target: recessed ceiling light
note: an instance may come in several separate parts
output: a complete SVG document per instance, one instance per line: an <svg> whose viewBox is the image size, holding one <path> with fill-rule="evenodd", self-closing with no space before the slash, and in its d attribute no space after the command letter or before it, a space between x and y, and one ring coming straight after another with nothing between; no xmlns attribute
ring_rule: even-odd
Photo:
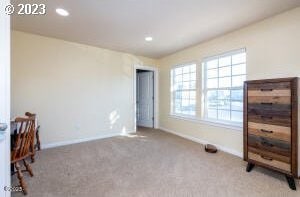
<svg viewBox="0 0 300 197"><path fill-rule="evenodd" d="M56 11L56 13L62 16L68 16L69 14L70 13L66 10L61 8L57 8Z"/></svg>
<svg viewBox="0 0 300 197"><path fill-rule="evenodd" d="M145 41L149 42L153 40L153 38L151 37L145 37Z"/></svg>

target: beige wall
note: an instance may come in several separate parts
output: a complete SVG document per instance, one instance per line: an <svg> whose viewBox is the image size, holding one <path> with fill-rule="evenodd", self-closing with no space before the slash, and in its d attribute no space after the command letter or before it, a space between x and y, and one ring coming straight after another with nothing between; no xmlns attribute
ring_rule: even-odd
<svg viewBox="0 0 300 197"><path fill-rule="evenodd" d="M94 47L68 42L61 40L14 31L12 34L12 117L23 115L27 110L38 114L39 120L41 127L41 138L43 145L48 144L80 139L86 139L128 131L129 132L134 130L133 119L133 64L150 65L156 65L156 61L151 59Z"/></svg>
<svg viewBox="0 0 300 197"><path fill-rule="evenodd" d="M247 79L260 79L282 77L291 77L300 76L300 19L300 7L290 11L228 34L198 45L184 50L159 60L160 70L160 127L174 131L180 134L219 145L236 154L242 155L243 138L241 131L214 126L198 122L179 120L169 116L170 108L170 69L175 65L187 62L195 61L200 65L203 58L211 56L232 50L246 47L247 53ZM198 101L201 97L201 93L199 90ZM201 110L198 106L198 112ZM201 80L199 75L198 79Z"/></svg>

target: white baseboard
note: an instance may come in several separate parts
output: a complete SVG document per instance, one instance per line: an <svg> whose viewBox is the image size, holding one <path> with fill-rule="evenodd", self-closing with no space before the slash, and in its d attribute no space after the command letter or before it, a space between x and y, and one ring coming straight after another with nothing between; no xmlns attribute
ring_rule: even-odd
<svg viewBox="0 0 300 197"><path fill-rule="evenodd" d="M220 145L214 144L202 139L201 139L191 136L180 133L166 128L160 127L159 129L166 132L171 133L173 134L189 140L205 145L206 144L211 144L215 146L220 150L227 153L237 156L242 158L243 157L243 153L237 151L230 148L225 147Z"/></svg>
<svg viewBox="0 0 300 197"><path fill-rule="evenodd" d="M119 132L114 132L116 133L110 133L97 136L93 137L86 138L80 139L76 139L65 141L57 142L46 144L41 144L41 148L44 149L53 148L63 146L74 144L85 142L96 140L108 138L113 137L120 136L124 136L124 134ZM132 133L136 133L134 132L128 132L128 134Z"/></svg>

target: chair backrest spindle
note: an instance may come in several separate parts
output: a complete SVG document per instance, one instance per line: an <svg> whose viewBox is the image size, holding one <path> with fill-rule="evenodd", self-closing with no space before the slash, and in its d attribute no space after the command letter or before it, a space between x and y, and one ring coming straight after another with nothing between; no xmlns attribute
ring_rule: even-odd
<svg viewBox="0 0 300 197"><path fill-rule="evenodd" d="M15 122L17 126L17 131L16 138L12 152L11 157L12 162L17 161L29 156L31 152L32 148L32 143L34 139L35 125L35 117L33 116L34 117L22 118L17 118L16 117Z"/></svg>

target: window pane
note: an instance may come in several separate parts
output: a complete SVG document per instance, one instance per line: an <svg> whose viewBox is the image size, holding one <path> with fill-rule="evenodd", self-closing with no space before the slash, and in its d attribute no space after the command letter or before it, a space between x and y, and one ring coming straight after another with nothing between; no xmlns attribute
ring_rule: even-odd
<svg viewBox="0 0 300 197"><path fill-rule="evenodd" d="M196 92L194 91L190 91L190 99L196 99Z"/></svg>
<svg viewBox="0 0 300 197"><path fill-rule="evenodd" d="M209 69L211 70L207 70L207 78L214 78L218 77L218 69Z"/></svg>
<svg viewBox="0 0 300 197"><path fill-rule="evenodd" d="M229 87L231 86L231 77L222 77L224 78L219 78L219 86L220 88Z"/></svg>
<svg viewBox="0 0 300 197"><path fill-rule="evenodd" d="M188 82L183 82L183 87L181 87L185 90L190 88L190 83Z"/></svg>
<svg viewBox="0 0 300 197"><path fill-rule="evenodd" d="M240 112L232 111L232 116L231 120L237 122L242 122L243 120L243 112Z"/></svg>
<svg viewBox="0 0 300 197"><path fill-rule="evenodd" d="M205 113L205 117L221 120L228 121L241 122L243 115L243 84L246 79L246 52L237 52L235 53L221 55L210 60L203 63L205 71L204 92L206 92L204 105L206 108Z"/></svg>
<svg viewBox="0 0 300 197"><path fill-rule="evenodd" d="M233 55L232 58L232 64L234 64L245 63L246 61L246 53L238 53L240 54Z"/></svg>
<svg viewBox="0 0 300 197"><path fill-rule="evenodd" d="M175 92L177 90L182 90L183 86L183 84L181 83L177 83L178 84L175 84L174 88Z"/></svg>
<svg viewBox="0 0 300 197"><path fill-rule="evenodd" d="M182 98L182 93L180 92L175 92L175 97L176 101L174 102L176 102L180 99ZM177 100L177 99L178 99L178 100Z"/></svg>
<svg viewBox="0 0 300 197"><path fill-rule="evenodd" d="M189 73L190 71L190 66L184 66L183 69L183 73Z"/></svg>
<svg viewBox="0 0 300 197"><path fill-rule="evenodd" d="M191 73L190 76L190 80L196 80L196 73Z"/></svg>
<svg viewBox="0 0 300 197"><path fill-rule="evenodd" d="M218 99L225 99L230 100L230 90L219 90L218 93Z"/></svg>
<svg viewBox="0 0 300 197"><path fill-rule="evenodd" d="M196 84L196 66L197 65L193 64L192 65L182 66L183 67L174 68L171 73L172 80L171 81L173 86L172 91L175 91L173 95L174 97L173 99L174 107L173 109L175 113L187 115L195 115L196 95L196 90L195 92Z"/></svg>
<svg viewBox="0 0 300 197"><path fill-rule="evenodd" d="M225 109L230 110L230 100L219 100L218 103L218 109Z"/></svg>
<svg viewBox="0 0 300 197"><path fill-rule="evenodd" d="M242 87L245 80L245 75L241 76L236 76L232 77L232 87Z"/></svg>
<svg viewBox="0 0 300 197"><path fill-rule="evenodd" d="M228 110L218 110L218 119L223 120L230 120L230 111Z"/></svg>
<svg viewBox="0 0 300 197"><path fill-rule="evenodd" d="M232 66L232 75L241 75L246 74L246 64L238 64L240 65L236 65Z"/></svg>
<svg viewBox="0 0 300 197"><path fill-rule="evenodd" d="M242 111L243 109L243 103L238 101L232 101L231 104L231 109L234 110Z"/></svg>
<svg viewBox="0 0 300 197"><path fill-rule="evenodd" d="M175 75L179 75L182 74L182 67L178 68L175 68Z"/></svg>
<svg viewBox="0 0 300 197"><path fill-rule="evenodd" d="M218 59L213 60L209 61L205 64L207 65L207 69L217 68L218 66Z"/></svg>
<svg viewBox="0 0 300 197"><path fill-rule="evenodd" d="M217 78L215 79L208 79L207 82L207 88L217 88L218 86L218 79Z"/></svg>
<svg viewBox="0 0 300 197"><path fill-rule="evenodd" d="M217 95L218 97L217 91L213 90L212 91L208 91L207 94L207 99L210 100L217 100L218 99Z"/></svg>
<svg viewBox="0 0 300 197"><path fill-rule="evenodd" d="M190 81L190 89L196 89L196 81Z"/></svg>
<svg viewBox="0 0 300 197"><path fill-rule="evenodd" d="M181 113L181 108L175 108L175 113Z"/></svg>
<svg viewBox="0 0 300 197"><path fill-rule="evenodd" d="M174 104L175 106L175 113L179 113L181 109L181 100L176 99Z"/></svg>
<svg viewBox="0 0 300 197"><path fill-rule="evenodd" d="M182 100L182 105L181 109L183 114L189 115L193 115L195 114L195 110L193 109L195 109L195 105L190 103L189 100Z"/></svg>
<svg viewBox="0 0 300 197"><path fill-rule="evenodd" d="M181 105L182 105L182 110L185 111L184 109L189 106L189 100L188 99L184 99L182 100ZM185 107L185 108L184 107Z"/></svg>
<svg viewBox="0 0 300 197"><path fill-rule="evenodd" d="M226 56L228 57L223 57L219 59L219 67L227 66L231 65L231 56Z"/></svg>
<svg viewBox="0 0 300 197"><path fill-rule="evenodd" d="M230 76L231 76L231 66L226 66L228 67L223 67L219 68L219 77Z"/></svg>
<svg viewBox="0 0 300 197"><path fill-rule="evenodd" d="M194 106L194 108L196 104L196 100L191 99L190 101L190 105Z"/></svg>
<svg viewBox="0 0 300 197"><path fill-rule="evenodd" d="M241 89L237 90L231 90L231 99L234 100L238 100L242 101L243 99L243 90Z"/></svg>
<svg viewBox="0 0 300 197"><path fill-rule="evenodd" d="M196 72L196 64L192 64L190 67L190 72Z"/></svg>
<svg viewBox="0 0 300 197"><path fill-rule="evenodd" d="M208 100L207 103L207 108L210 109L217 109L218 105L218 100Z"/></svg>
<svg viewBox="0 0 300 197"><path fill-rule="evenodd" d="M189 91L182 91L182 99L184 99L188 100L189 98Z"/></svg>
<svg viewBox="0 0 300 197"><path fill-rule="evenodd" d="M211 109L210 108L207 112L207 116L208 118L217 119L217 110Z"/></svg>
<svg viewBox="0 0 300 197"><path fill-rule="evenodd" d="M190 79L190 74L189 73L187 74L183 74L183 81L189 81Z"/></svg>
<svg viewBox="0 0 300 197"><path fill-rule="evenodd" d="M182 75L179 75L175 76L175 82L181 82L182 80Z"/></svg>

